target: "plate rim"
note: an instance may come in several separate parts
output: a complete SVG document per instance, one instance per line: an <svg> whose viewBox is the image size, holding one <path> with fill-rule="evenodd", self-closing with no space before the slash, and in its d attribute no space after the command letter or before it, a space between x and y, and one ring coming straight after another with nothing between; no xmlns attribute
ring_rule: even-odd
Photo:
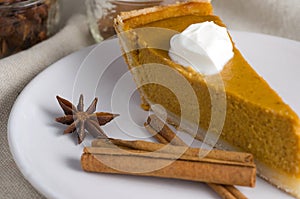
<svg viewBox="0 0 300 199"><path fill-rule="evenodd" d="M14 137L15 136L13 132L14 118L24 97L30 91L31 87L43 77L49 73L49 71L56 70L57 65L62 62L73 57L83 54L83 58L89 52L96 46L100 44L95 44L90 46L89 46L72 53L64 57L53 63L39 73L23 88L21 92L16 99L11 109L8 120L7 125L7 138L9 146L10 151L19 171L21 172L23 176L34 188L37 191L44 196L51 198L61 198L62 196L50 191L45 183L40 183L36 177L37 176L30 175L30 170L28 165L23 165L27 163L22 162L22 152L18 151L17 143ZM280 40L284 40L287 42L291 42L300 45L300 41L293 40L286 38L260 33L243 31L229 30L230 34L241 36L242 35L265 37L268 37L274 39ZM116 42L117 38L106 40L102 42L107 42L111 43Z"/></svg>

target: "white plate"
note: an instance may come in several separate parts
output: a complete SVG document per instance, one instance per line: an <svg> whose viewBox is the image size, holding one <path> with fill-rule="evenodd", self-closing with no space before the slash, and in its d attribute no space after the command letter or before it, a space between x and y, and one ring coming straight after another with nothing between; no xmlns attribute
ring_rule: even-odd
<svg viewBox="0 0 300 199"><path fill-rule="evenodd" d="M112 109L121 114L115 121L105 126L104 130L113 137L132 139L146 139L148 134L142 127L148 113L139 108L139 98L130 75L126 74L127 68L120 56L120 52L117 40L113 39L102 43L95 47L89 47L66 57L51 66L41 73L25 88L16 101L11 113L8 125L8 137L11 151L18 166L25 177L36 189L47 197L65 199L70 198L74 199L91 198L151 198L179 199L186 198L219 198L216 194L208 188L205 184L185 181L142 177L88 173L81 170L80 161L83 145L77 145L75 135L63 135L62 132L65 126L54 122L54 118L63 114L54 96L59 95L68 99L77 104L79 93L84 93L86 107L95 96L99 97L98 111L111 111ZM232 31L235 42L247 59L256 69L284 98L294 109L299 114L300 112L300 95L296 94L300 89L299 68L300 43L285 39L265 35ZM255 189L239 187L249 198L292 198L259 178Z"/></svg>

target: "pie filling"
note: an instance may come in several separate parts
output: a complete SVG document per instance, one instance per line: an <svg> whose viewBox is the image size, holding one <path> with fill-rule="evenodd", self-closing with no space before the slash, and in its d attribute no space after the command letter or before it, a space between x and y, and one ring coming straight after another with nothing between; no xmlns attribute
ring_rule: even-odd
<svg viewBox="0 0 300 199"><path fill-rule="evenodd" d="M182 118L190 124L198 126L205 131L197 130L197 136L194 129L191 133L188 128L182 130L187 131L200 139L204 138L208 129L214 129L213 123L222 129L218 144L230 149L234 148L252 153L257 161L259 174L272 183L288 192L300 197L300 192L297 186L300 185L300 140L299 136L300 130L299 118L295 113L251 67L233 44L234 56L225 66L221 73L217 75L213 75L208 78L200 74L190 67L184 67L172 61L168 54L170 38L175 34L182 31L191 24L208 21L212 21L221 26L225 26L219 18L203 11L195 4L195 8L191 9L191 13L181 12L173 8L160 10L154 14L145 15L124 18L117 21L116 26L122 26L121 30L116 27L119 36L121 31L129 31L125 41L119 37L124 52L124 56L130 68L144 103L141 107L148 108L154 104L160 104L169 113L169 117L173 124L181 126L178 118ZM217 105L223 95L225 99L225 106ZM207 5L203 3L203 10L208 9ZM192 7L194 3L182 5ZM221 83L213 80L221 78ZM179 91L190 93L183 95ZM217 134L219 132L209 131Z"/></svg>

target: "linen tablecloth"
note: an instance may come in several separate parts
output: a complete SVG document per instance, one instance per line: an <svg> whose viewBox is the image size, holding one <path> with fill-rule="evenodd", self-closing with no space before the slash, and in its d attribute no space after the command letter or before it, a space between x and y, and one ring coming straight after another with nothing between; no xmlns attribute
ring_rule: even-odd
<svg viewBox="0 0 300 199"><path fill-rule="evenodd" d="M90 35L86 21L86 17L82 15L76 15L71 18L62 30L51 38L27 50L9 57L0 60L0 105L1 109L0 118L0 170L0 198L18 198L27 199L42 198L43 196L38 193L23 177L17 168L10 153L7 140L7 123L10 111L15 99L29 81L45 68L57 60L69 54L86 46L93 44L93 40Z"/></svg>
<svg viewBox="0 0 300 199"><path fill-rule="evenodd" d="M10 153L7 140L7 123L9 114L12 106L17 96L31 79L48 66L59 59L70 53L93 43L90 33L89 34L85 16L81 15L77 15L72 17L63 29L51 38L27 50L4 59L0 60L0 105L1 109L0 116L0 198L19 198L26 199L43 198L24 178L16 166ZM213 4L215 9L215 13L220 16L230 29L254 32L258 32L280 36L300 41L300 17L298 16L300 12L300 0L213 0ZM77 10L84 9L83 1L78 1ZM64 0L65 6L71 3L74 8L74 0ZM73 9L69 9L70 15Z"/></svg>

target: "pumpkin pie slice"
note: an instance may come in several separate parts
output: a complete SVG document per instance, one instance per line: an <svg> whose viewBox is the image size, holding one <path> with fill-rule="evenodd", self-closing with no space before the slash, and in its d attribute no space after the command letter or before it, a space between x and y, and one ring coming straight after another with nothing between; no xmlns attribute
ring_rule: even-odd
<svg viewBox="0 0 300 199"><path fill-rule="evenodd" d="M217 146L222 148L245 151L253 154L257 164L259 175L271 183L300 199L300 123L297 115L266 82L266 81L255 72L232 42L234 55L227 63L221 72L216 75L205 76L197 72L191 67L185 67L175 62L169 57L170 39L173 35L183 31L191 24L208 21L212 21L220 26L225 26L218 16L213 15L212 6L209 2L197 1L149 8L122 13L115 19L115 26L124 55L126 61L137 85L142 101L142 106L145 110L157 104L161 107L159 112L168 114L168 120L199 139L214 140L213 136L207 139L208 132L218 138L218 129L221 123L220 135Z"/></svg>

